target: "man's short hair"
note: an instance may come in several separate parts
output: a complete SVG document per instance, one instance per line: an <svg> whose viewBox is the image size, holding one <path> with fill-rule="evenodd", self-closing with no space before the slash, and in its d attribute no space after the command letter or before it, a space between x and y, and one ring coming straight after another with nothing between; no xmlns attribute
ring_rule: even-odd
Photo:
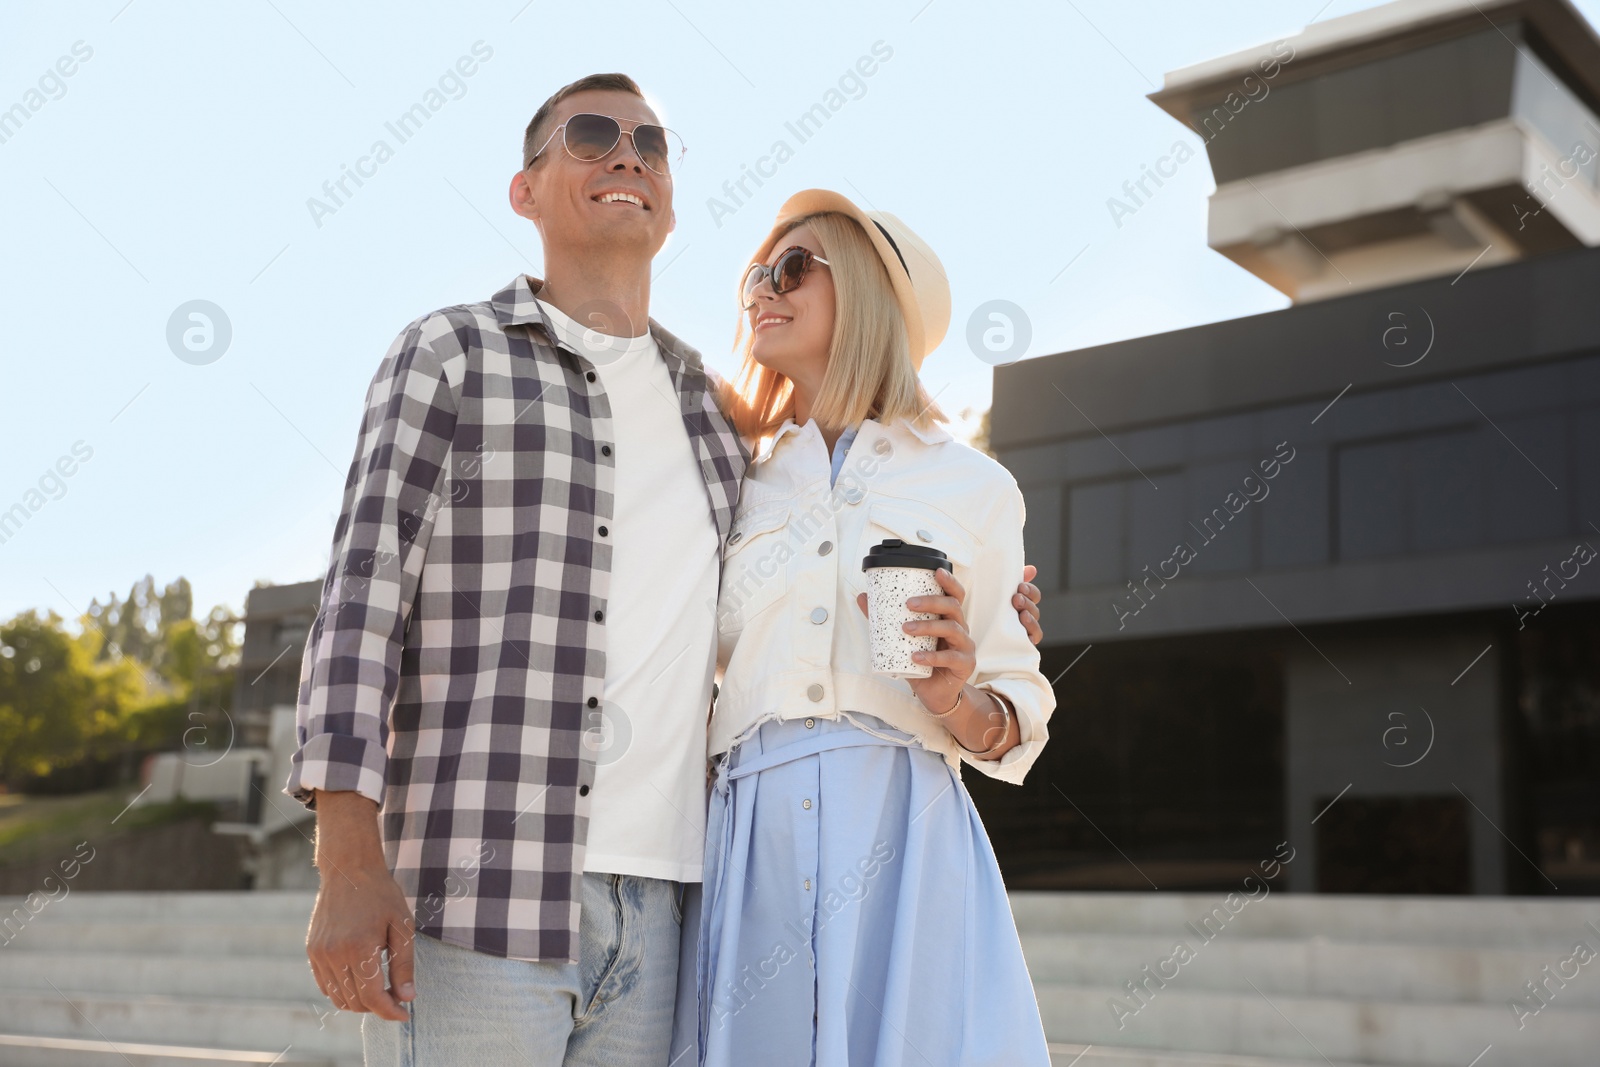
<svg viewBox="0 0 1600 1067"><path fill-rule="evenodd" d="M644 98L643 92L631 77L620 73L605 73L585 76L559 89L544 102L536 112L526 128L522 156L525 168L549 135L549 131L544 128L549 122L553 111L559 103L570 96L580 92L598 90L625 92Z"/></svg>

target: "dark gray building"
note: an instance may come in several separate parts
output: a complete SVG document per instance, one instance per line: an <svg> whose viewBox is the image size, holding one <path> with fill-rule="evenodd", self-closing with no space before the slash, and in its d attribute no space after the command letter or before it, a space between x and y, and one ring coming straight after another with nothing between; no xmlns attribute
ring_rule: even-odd
<svg viewBox="0 0 1600 1067"><path fill-rule="evenodd" d="M281 585L258 585L246 595L242 648L233 701L233 713L246 744L267 745L273 706L295 706L297 702L302 655L312 625L320 606L321 580Z"/></svg>
<svg viewBox="0 0 1600 1067"><path fill-rule="evenodd" d="M1211 202L1210 244L1296 299L1288 310L1024 361L996 369L991 445L1026 493L1028 554L1045 592L1046 673L1059 679L1051 743L1024 788L972 782L1012 888L1200 889L1236 884L1238 873L1288 839L1305 859L1287 868L1292 890L1333 892L1600 893L1600 337L1600 39L1564 0L1506 4L1397 3L1270 45L1171 74L1154 99L1204 137L1219 187ZM1223 101L1254 78L1256 96L1233 112ZM1270 92L1261 92L1265 55L1278 56ZM1553 159L1563 185L1537 190Z"/></svg>

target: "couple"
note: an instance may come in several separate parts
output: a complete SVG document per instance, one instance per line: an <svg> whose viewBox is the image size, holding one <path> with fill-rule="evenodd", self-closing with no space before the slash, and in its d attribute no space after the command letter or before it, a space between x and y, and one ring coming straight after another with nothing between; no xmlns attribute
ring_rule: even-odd
<svg viewBox="0 0 1600 1067"><path fill-rule="evenodd" d="M547 99L528 125L510 204L540 228L548 278L518 277L489 300L427 313L401 331L371 383L316 621L305 649L290 794L316 809L320 885L307 950L318 986L339 1009L361 1012L367 1065L438 1065L1049 1064L1044 1034L997 864L959 768L1019 784L1044 744L1055 697L1038 670L1037 589L1024 579L1021 494L1004 468L951 438L916 373L949 324L949 288L935 254L898 219L815 189L790 198L742 278L744 363L730 384L647 316L651 261L673 227L672 168L682 151L625 75L583 77ZM924 679L873 673L863 556L889 538L944 551L954 571L933 570L940 593L911 599L906 633L937 638Z"/></svg>

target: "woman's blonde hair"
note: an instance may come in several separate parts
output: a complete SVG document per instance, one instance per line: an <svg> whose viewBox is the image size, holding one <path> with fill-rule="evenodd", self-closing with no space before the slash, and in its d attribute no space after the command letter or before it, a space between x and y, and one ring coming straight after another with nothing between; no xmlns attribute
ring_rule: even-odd
<svg viewBox="0 0 1600 1067"><path fill-rule="evenodd" d="M934 421L949 421L922 386L911 361L904 319L887 272L872 243L855 220L832 211L808 215L794 220L779 237L807 224L817 238L832 275L835 293L835 318L826 371L810 414L823 429L842 429L871 417L883 423L902 416L924 426ZM735 343L744 353L733 383L723 382L722 406L741 435L757 441L773 433L794 414L793 384L786 376L762 366L752 355L754 338L743 313Z"/></svg>

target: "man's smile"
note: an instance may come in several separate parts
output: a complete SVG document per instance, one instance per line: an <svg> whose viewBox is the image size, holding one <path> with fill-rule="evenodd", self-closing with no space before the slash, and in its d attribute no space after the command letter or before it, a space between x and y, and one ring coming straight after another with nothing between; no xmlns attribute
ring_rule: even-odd
<svg viewBox="0 0 1600 1067"><path fill-rule="evenodd" d="M590 199L598 203L606 204L610 203L632 205L647 211L651 210L650 206L641 194L626 189L609 189L593 195Z"/></svg>

